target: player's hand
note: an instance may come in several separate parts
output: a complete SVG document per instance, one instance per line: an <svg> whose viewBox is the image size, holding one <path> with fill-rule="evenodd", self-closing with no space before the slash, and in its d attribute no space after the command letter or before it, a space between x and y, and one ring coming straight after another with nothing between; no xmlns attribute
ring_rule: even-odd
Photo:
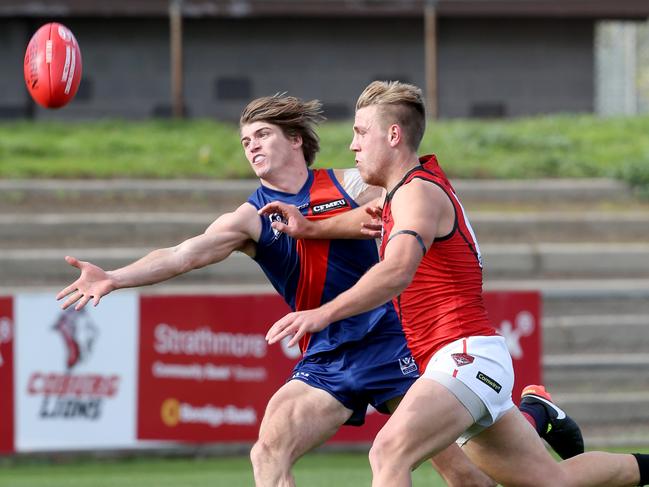
<svg viewBox="0 0 649 487"><path fill-rule="evenodd" d="M106 271L95 265L88 262L80 261L72 256L66 256L65 259L67 263L77 268L81 271L81 275L75 282L63 289L57 294L56 299L60 300L66 297L68 299L60 306L63 310L76 303L75 310L81 310L92 298L94 307L98 305L101 298L115 289L115 285Z"/></svg>
<svg viewBox="0 0 649 487"><path fill-rule="evenodd" d="M365 208L366 213L370 215L371 219L369 222L363 222L361 228L361 234L369 236L373 238L381 238L383 233L382 216L382 208L377 206L369 206Z"/></svg>
<svg viewBox="0 0 649 487"><path fill-rule="evenodd" d="M308 238L313 223L306 219L294 205L276 201L266 205L258 211L258 214L270 216L279 214L282 218L272 222L271 227L292 237L297 239Z"/></svg>
<svg viewBox="0 0 649 487"><path fill-rule="evenodd" d="M330 322L327 314L320 308L309 310L289 313L273 324L267 333L266 339L269 344L273 344L288 336L293 335L288 344L289 347L296 345L306 333L315 333L322 330L328 326Z"/></svg>

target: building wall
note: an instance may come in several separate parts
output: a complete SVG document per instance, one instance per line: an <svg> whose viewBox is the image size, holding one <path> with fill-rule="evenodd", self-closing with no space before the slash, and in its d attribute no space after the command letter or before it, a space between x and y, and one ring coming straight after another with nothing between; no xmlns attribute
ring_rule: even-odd
<svg viewBox="0 0 649 487"><path fill-rule="evenodd" d="M500 113L505 116L518 116L562 112L592 112L594 105L594 20L527 19L514 21L505 19L448 19L441 22L439 32L439 95L440 113L445 117L466 117L478 114Z"/></svg>
<svg viewBox="0 0 649 487"><path fill-rule="evenodd" d="M29 109L29 96L26 89L23 74L23 68L25 49L29 39L28 34L29 30L27 22L11 22L0 20L0 63L0 120L27 116Z"/></svg>
<svg viewBox="0 0 649 487"><path fill-rule="evenodd" d="M424 86L423 24L419 19L273 19L191 19L184 23L185 97L189 116L236 120L243 106L252 98L285 91L296 96L322 99L330 119L352 117L355 98L372 79L400 79ZM593 22L578 20L545 20L441 19L439 29L439 79L440 113L442 117L491 116L515 116L562 111L593 111ZM162 19L76 19L63 22L73 30L82 49L84 77L77 99L63 110L53 111L34 108L36 118L86 118L109 117L144 118L169 114L170 94L168 23ZM34 21L4 20L0 22L0 39L9 48L0 51L0 65L5 67L0 78L0 117L4 107L28 107L21 69L6 66L22 66L22 58L29 35L39 23Z"/></svg>

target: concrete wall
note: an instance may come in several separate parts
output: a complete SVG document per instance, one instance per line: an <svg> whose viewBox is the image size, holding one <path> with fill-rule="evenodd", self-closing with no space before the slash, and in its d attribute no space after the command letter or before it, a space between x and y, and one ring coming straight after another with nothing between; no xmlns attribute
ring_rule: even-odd
<svg viewBox="0 0 649 487"><path fill-rule="evenodd" d="M185 21L185 96L190 116L236 120L243 106L252 98L284 91L300 97L321 99L330 118L352 117L356 96L372 79L402 79L424 86L423 22L416 19L197 19ZM563 111L593 111L593 21L456 19L441 19L439 29L440 112L442 117L493 116L514 116ZM82 118L111 117L144 118L168 114L170 101L168 23L161 19L107 19L66 19L65 23L74 31L82 49L84 77L80 91L73 103L62 110L52 111L34 108L36 118ZM4 46L0 53L0 89L0 118L4 108L16 107L28 115L25 90L22 80L22 58L27 39L39 22L15 20L0 22L0 38Z"/></svg>
<svg viewBox="0 0 649 487"><path fill-rule="evenodd" d="M477 111L498 111L499 106L506 117L561 112L592 112L594 105L594 22L589 20L544 20L450 19L442 21L440 26L439 77L439 93L440 113L446 117L469 117Z"/></svg>

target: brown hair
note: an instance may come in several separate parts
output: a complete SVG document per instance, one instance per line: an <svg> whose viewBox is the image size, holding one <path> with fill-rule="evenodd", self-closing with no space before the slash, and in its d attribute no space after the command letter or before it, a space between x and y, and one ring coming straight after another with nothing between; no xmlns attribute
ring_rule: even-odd
<svg viewBox="0 0 649 487"><path fill-rule="evenodd" d="M279 126L286 137L300 136L302 140L302 150L308 167L314 162L316 153L320 150L319 139L314 127L324 119L321 102L317 100L306 101L281 93L271 96L259 98L250 102L243 111L240 118L240 127L244 125L259 121L267 122Z"/></svg>
<svg viewBox="0 0 649 487"><path fill-rule="evenodd" d="M375 81L366 87L357 100L356 110L377 104L382 108L381 113L382 118L387 124L395 123L403 128L406 142L413 151L417 150L424 134L426 121L425 106L421 89L413 85L396 81Z"/></svg>

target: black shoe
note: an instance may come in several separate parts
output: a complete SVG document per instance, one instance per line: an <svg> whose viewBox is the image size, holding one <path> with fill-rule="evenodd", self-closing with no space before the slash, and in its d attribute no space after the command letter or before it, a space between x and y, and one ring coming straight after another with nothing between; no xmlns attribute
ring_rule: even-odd
<svg viewBox="0 0 649 487"><path fill-rule="evenodd" d="M582 434L580 429L576 422L571 418L561 409L554 404L550 395L542 385L528 385L523 390L521 397L521 405L526 404L530 405L537 404L543 407L547 413L548 417L548 423L545 432L540 435L554 450L562 459L570 458L584 452L584 444Z"/></svg>

